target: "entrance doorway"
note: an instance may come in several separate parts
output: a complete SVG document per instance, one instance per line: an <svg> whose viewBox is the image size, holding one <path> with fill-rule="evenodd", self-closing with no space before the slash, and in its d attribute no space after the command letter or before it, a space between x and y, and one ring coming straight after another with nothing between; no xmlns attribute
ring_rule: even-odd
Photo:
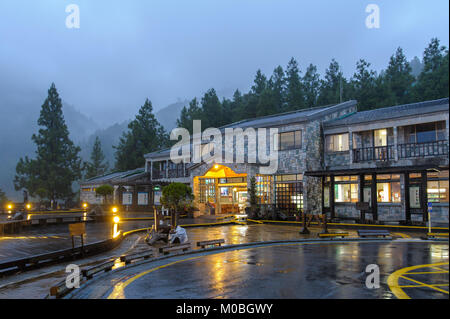
<svg viewBox="0 0 450 319"><path fill-rule="evenodd" d="M216 164L203 176L198 176L194 178L194 190L198 207L202 214L210 215L227 214L234 214L243 213L247 204L247 174L238 174L236 173L228 167Z"/></svg>

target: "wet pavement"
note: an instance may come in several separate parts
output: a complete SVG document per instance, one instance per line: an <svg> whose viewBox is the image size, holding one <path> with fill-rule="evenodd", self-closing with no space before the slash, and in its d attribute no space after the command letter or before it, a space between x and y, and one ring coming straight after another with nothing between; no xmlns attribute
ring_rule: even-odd
<svg viewBox="0 0 450 319"><path fill-rule="evenodd" d="M24 258L28 256L47 253L72 247L72 242L69 235L68 224L54 224L56 225L38 226L33 226L25 228L21 233L14 235L4 235L0 236L0 262L6 261L12 259ZM90 222L86 224L86 235L84 239L84 243L92 243L110 238L112 234L112 224L107 222ZM125 231L139 228L150 227L154 221L132 221L120 224L120 230ZM75 244L80 246L81 242L79 237L75 237Z"/></svg>
<svg viewBox="0 0 450 319"><path fill-rule="evenodd" d="M327 298L349 299L396 298L387 284L387 279L390 274L401 268L419 264L448 263L448 243L435 243L406 240L379 242L371 241L357 242L339 242L325 243L311 242L298 244L272 245L264 245L236 250L203 253L183 256L175 256L167 259L124 268L102 276L86 286L76 290L71 297L76 298L175 298L179 299L212 298ZM413 298L448 298L448 272L436 280L447 283L447 294L433 289L417 289L414 293ZM365 269L368 264L377 264L380 270L380 289L368 289L365 284L367 275Z"/></svg>

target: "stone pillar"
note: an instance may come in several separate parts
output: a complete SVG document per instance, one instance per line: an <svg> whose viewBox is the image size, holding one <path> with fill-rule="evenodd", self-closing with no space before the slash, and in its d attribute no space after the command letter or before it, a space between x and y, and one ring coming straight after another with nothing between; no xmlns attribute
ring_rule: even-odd
<svg viewBox="0 0 450 319"><path fill-rule="evenodd" d="M449 140L449 117L447 116L445 123L446 121L446 138L448 142Z"/></svg>
<svg viewBox="0 0 450 319"><path fill-rule="evenodd" d="M350 163L349 162L350 166L353 162L353 132L351 131L349 131L349 157Z"/></svg>
<svg viewBox="0 0 450 319"><path fill-rule="evenodd" d="M153 180L153 161L151 161L150 164L150 180Z"/></svg>
<svg viewBox="0 0 450 319"><path fill-rule="evenodd" d="M165 177L168 178L169 178L168 171L169 161L167 158L166 162Z"/></svg>
<svg viewBox="0 0 450 319"><path fill-rule="evenodd" d="M395 126L393 127L394 145L394 157L395 161L398 161L399 157L398 152L398 130L397 126Z"/></svg>

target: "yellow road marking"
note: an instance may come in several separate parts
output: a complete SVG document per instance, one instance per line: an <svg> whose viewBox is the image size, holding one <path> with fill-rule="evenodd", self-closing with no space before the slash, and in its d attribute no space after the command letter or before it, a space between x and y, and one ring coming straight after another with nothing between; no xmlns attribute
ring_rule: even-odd
<svg viewBox="0 0 450 319"><path fill-rule="evenodd" d="M419 285L406 285L398 286L401 288L416 288L423 287L423 285L421 284ZM429 285L434 287L439 286L444 286L448 287L450 285L448 283L444 284L435 284Z"/></svg>
<svg viewBox="0 0 450 319"><path fill-rule="evenodd" d="M411 236L403 233L401 233L395 232L397 233L393 233L393 235L399 236L403 238L411 238Z"/></svg>
<svg viewBox="0 0 450 319"><path fill-rule="evenodd" d="M395 296L399 299L411 299L411 297L406 294L402 289L398 282L399 278L406 274L411 271L422 268L435 268L439 266L448 265L448 262L439 262L441 263L429 264L419 265L408 267L403 268L396 271L389 276L387 282L390 289ZM420 282L414 281L419 284L422 286L427 286L433 289L439 289L431 286L433 285L428 285ZM444 290L441 291L448 294L448 292ZM409 278L404 278L413 281Z"/></svg>
<svg viewBox="0 0 450 319"><path fill-rule="evenodd" d="M433 287L433 285L430 285L413 279L403 275L399 277L416 283L422 286L428 287L444 293L449 294L449 292L436 287Z"/></svg>
<svg viewBox="0 0 450 319"><path fill-rule="evenodd" d="M435 274L444 273L448 273L448 271L442 270L443 271L427 272L408 272L408 275L413 274Z"/></svg>

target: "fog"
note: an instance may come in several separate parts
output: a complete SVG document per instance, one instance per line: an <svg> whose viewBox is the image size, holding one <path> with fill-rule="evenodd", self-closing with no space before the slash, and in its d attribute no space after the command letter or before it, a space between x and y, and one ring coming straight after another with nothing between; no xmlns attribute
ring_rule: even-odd
<svg viewBox="0 0 450 319"><path fill-rule="evenodd" d="M29 153L31 131L36 129L36 120L50 84L54 82L63 100L77 112L86 125L73 129L71 133L85 139L95 130L130 120L148 96L157 111L172 103L199 97L208 89L214 87L221 96L229 97L237 87L242 91L250 89L257 68L270 75L277 65L285 66L291 57L296 58L303 71L310 62L316 65L322 75L333 57L341 64L347 78L353 74L357 59L364 58L378 71L385 67L398 46L402 46L409 61L415 56L422 57L422 53L432 37L438 37L448 47L448 0L381 0L377 1L341 0L300 1L296 0L143 0L126 1L120 0L1 0L0 5L0 108L3 125L0 134L2 159L6 158L7 148L14 149L14 156L8 156L9 169L13 170L18 158ZM365 10L368 3L376 3L380 8L380 29L368 29L364 23L368 14ZM70 4L78 5L80 12L80 29L67 29L65 7ZM10 189L12 171L0 178L0 188ZM27 145L26 152L17 145Z"/></svg>

